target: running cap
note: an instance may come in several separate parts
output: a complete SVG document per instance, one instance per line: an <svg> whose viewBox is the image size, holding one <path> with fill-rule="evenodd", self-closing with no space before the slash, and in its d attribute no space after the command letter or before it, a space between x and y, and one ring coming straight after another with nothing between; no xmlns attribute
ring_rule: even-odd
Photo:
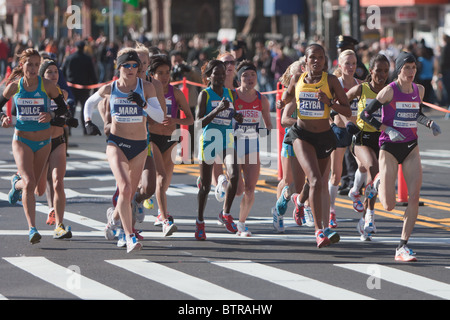
<svg viewBox="0 0 450 320"><path fill-rule="evenodd" d="M253 70L253 71L257 72L257 71L256 67L252 64L250 65L246 65L239 69L237 73L238 79L236 80L241 81L241 77L244 72L249 70Z"/></svg>
<svg viewBox="0 0 450 320"><path fill-rule="evenodd" d="M39 72L38 72L41 77L43 77L46 70L49 66L53 65L57 67L57 65L55 61L50 59L45 59L44 62L41 63L39 70Z"/></svg>
<svg viewBox="0 0 450 320"><path fill-rule="evenodd" d="M395 61L395 70L398 76L403 66L407 63L417 63L416 59L413 54L408 52L402 51L397 57Z"/></svg>
<svg viewBox="0 0 450 320"><path fill-rule="evenodd" d="M117 58L117 68L119 68L124 64L129 61L136 61L140 66L141 64L141 62L136 51L132 50L130 51L128 51L122 54L118 57Z"/></svg>

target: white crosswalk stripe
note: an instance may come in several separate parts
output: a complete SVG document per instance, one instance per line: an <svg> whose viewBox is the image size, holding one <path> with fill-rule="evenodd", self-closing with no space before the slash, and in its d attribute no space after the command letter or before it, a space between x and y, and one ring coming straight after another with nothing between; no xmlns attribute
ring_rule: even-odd
<svg viewBox="0 0 450 320"><path fill-rule="evenodd" d="M117 267L118 277L123 272L128 272L178 291L199 300L252 300L253 298L213 283L167 266L144 259L116 259L104 261ZM226 261L209 261L210 264L265 281L273 288L273 285L299 292L317 299L330 300L373 300L374 298L292 272L248 260L228 260ZM74 272L71 266L64 267L43 257L27 257L4 257L3 259L15 267L19 268L42 280L63 290L83 300L98 299L131 300L132 298L106 285ZM450 300L450 284L441 282L395 268L376 264L333 264L339 269L344 269L359 273L367 274L370 278L374 276L379 277L380 281L385 281L433 296ZM7 300L8 296L3 291L0 295L0 300ZM211 269L208 273L215 272L220 275L220 269Z"/></svg>
<svg viewBox="0 0 450 320"><path fill-rule="evenodd" d="M250 261L216 261L210 263L265 280L275 284L321 299L359 300L370 300L372 298L362 295L309 278L290 272Z"/></svg>
<svg viewBox="0 0 450 320"><path fill-rule="evenodd" d="M204 280L191 276L187 274L144 259L129 259L125 260L107 260L107 262L122 268L128 271L133 272L150 280L155 281L201 300L207 299L210 300L249 300L250 298L221 287Z"/></svg>
<svg viewBox="0 0 450 320"><path fill-rule="evenodd" d="M131 298L121 293L116 290L88 278L80 274L75 274L74 269L66 268L54 263L43 257L12 257L8 258L2 258L17 267L41 279L82 299L89 300L101 299L104 300L130 300Z"/></svg>
<svg viewBox="0 0 450 320"><path fill-rule="evenodd" d="M445 299L450 299L450 285L445 283L434 280L390 267L383 266L377 264L373 265L367 264L336 264L336 266L366 274L370 276L375 276L381 279L398 285L403 286Z"/></svg>

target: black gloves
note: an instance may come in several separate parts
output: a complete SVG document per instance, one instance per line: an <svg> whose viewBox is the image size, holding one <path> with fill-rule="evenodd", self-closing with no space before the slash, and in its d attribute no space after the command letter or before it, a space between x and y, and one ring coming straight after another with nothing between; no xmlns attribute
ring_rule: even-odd
<svg viewBox="0 0 450 320"><path fill-rule="evenodd" d="M142 98L140 94L136 92L130 91L127 98L130 101L132 101L136 103L139 107L144 108L146 105L146 103Z"/></svg>
<svg viewBox="0 0 450 320"><path fill-rule="evenodd" d="M98 127L91 121L86 121L85 123L86 133L89 135L100 135L101 137L101 133Z"/></svg>

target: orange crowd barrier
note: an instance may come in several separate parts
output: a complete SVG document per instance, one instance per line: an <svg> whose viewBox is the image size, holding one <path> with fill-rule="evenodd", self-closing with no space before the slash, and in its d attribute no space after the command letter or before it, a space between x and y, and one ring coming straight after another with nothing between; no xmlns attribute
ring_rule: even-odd
<svg viewBox="0 0 450 320"><path fill-rule="evenodd" d="M277 153L278 175L278 180L281 180L283 176L283 171L281 163L281 155L280 157L284 135L284 131L285 131L281 124L281 120L282 110L277 108L276 109L276 114L277 136L277 147L278 153ZM276 98L276 102L282 100L283 88L282 84L279 82L277 83Z"/></svg>

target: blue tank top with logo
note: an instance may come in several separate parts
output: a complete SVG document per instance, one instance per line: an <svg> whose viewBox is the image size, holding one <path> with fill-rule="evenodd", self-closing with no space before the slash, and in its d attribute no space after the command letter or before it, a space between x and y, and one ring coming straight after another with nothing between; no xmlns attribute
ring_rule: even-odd
<svg viewBox="0 0 450 320"><path fill-rule="evenodd" d="M17 119L15 128L20 131L28 131L26 132L46 130L51 127L49 122L43 123L38 123L39 117L41 112L49 112L50 100L45 90L42 78L38 75L38 85L36 90L27 92L23 86L23 78L20 79L17 92L14 96L14 102L16 106L16 117Z"/></svg>
<svg viewBox="0 0 450 320"><path fill-rule="evenodd" d="M140 107L134 102L127 99L129 93L124 93L119 90L117 86L117 81L114 81L112 84L110 103L111 116L119 123L138 123L143 122L147 115L146 111ZM137 84L134 92L139 93L145 102L145 98L142 79L138 78Z"/></svg>

